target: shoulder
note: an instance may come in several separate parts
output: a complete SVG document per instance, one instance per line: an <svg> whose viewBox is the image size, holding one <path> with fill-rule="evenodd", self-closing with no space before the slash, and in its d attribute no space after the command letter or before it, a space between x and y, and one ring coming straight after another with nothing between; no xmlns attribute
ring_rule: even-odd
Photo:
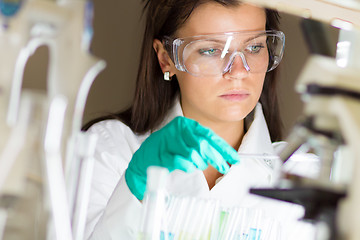
<svg viewBox="0 0 360 240"><path fill-rule="evenodd" d="M87 131L87 132L105 136L114 135L111 133L133 133L129 127L122 122L118 120L114 119L110 119L108 120L104 120L96 123L90 127Z"/></svg>
<svg viewBox="0 0 360 240"><path fill-rule="evenodd" d="M91 126L88 130L88 134L94 134L97 136L98 146L106 146L106 148L117 148L115 149L124 148L127 146L132 150L130 151L136 151L139 146L148 135L149 134L137 134L132 131L127 125L120 121L115 119L111 119L109 120L105 120L97 123Z"/></svg>

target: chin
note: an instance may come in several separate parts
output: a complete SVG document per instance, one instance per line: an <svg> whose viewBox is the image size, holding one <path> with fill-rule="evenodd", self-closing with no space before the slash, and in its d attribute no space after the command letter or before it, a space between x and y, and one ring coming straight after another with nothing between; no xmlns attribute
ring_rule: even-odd
<svg viewBox="0 0 360 240"><path fill-rule="evenodd" d="M244 107L229 108L225 110L220 112L218 116L222 116L220 117L229 121L240 121L244 119L253 109L255 106L254 107L250 107L242 108Z"/></svg>
<svg viewBox="0 0 360 240"><path fill-rule="evenodd" d="M226 122L238 122L243 120L248 114L240 113L225 113L227 114L223 113L225 114L219 114L218 117L221 121Z"/></svg>

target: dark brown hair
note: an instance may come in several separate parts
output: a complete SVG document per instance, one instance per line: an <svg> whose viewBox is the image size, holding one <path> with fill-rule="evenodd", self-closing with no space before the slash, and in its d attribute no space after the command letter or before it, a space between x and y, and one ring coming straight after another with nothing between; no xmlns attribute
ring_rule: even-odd
<svg viewBox="0 0 360 240"><path fill-rule="evenodd" d="M153 48L153 40L156 39L162 40L163 36L173 36L176 31L184 24L196 7L204 3L213 1L227 7L236 6L242 3L237 0L145 0L144 13L146 12L146 22L142 45L140 61L136 84L135 94L132 106L126 110L115 114L96 119L85 125L83 129L87 129L96 122L107 119L118 119L122 121L132 129L136 133L141 134L154 129L162 122L168 111L172 106L180 88L175 75L171 81L164 81L162 72L155 52ZM276 69L266 74L263 90L260 98L272 141L276 141L281 139L281 125L276 90ZM278 30L279 16L276 11L266 9L266 30Z"/></svg>

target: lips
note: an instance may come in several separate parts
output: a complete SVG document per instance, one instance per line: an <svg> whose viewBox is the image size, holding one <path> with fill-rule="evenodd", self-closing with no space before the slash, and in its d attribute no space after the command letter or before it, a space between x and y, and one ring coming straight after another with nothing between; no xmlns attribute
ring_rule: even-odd
<svg viewBox="0 0 360 240"><path fill-rule="evenodd" d="M248 91L242 90L230 90L220 95L220 98L231 101L241 101L249 97L250 93Z"/></svg>

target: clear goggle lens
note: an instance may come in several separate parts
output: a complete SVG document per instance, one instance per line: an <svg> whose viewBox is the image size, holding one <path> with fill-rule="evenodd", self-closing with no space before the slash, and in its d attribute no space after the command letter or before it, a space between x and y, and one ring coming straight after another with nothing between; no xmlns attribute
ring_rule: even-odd
<svg viewBox="0 0 360 240"><path fill-rule="evenodd" d="M173 59L178 70L187 72L195 76L211 76L223 74L229 71L234 63L235 58L239 57L247 71L253 73L264 73L272 70L277 67L281 60L283 54L285 37L283 33L279 31L264 31L260 32L241 32L227 33L219 35L207 35L173 40Z"/></svg>

